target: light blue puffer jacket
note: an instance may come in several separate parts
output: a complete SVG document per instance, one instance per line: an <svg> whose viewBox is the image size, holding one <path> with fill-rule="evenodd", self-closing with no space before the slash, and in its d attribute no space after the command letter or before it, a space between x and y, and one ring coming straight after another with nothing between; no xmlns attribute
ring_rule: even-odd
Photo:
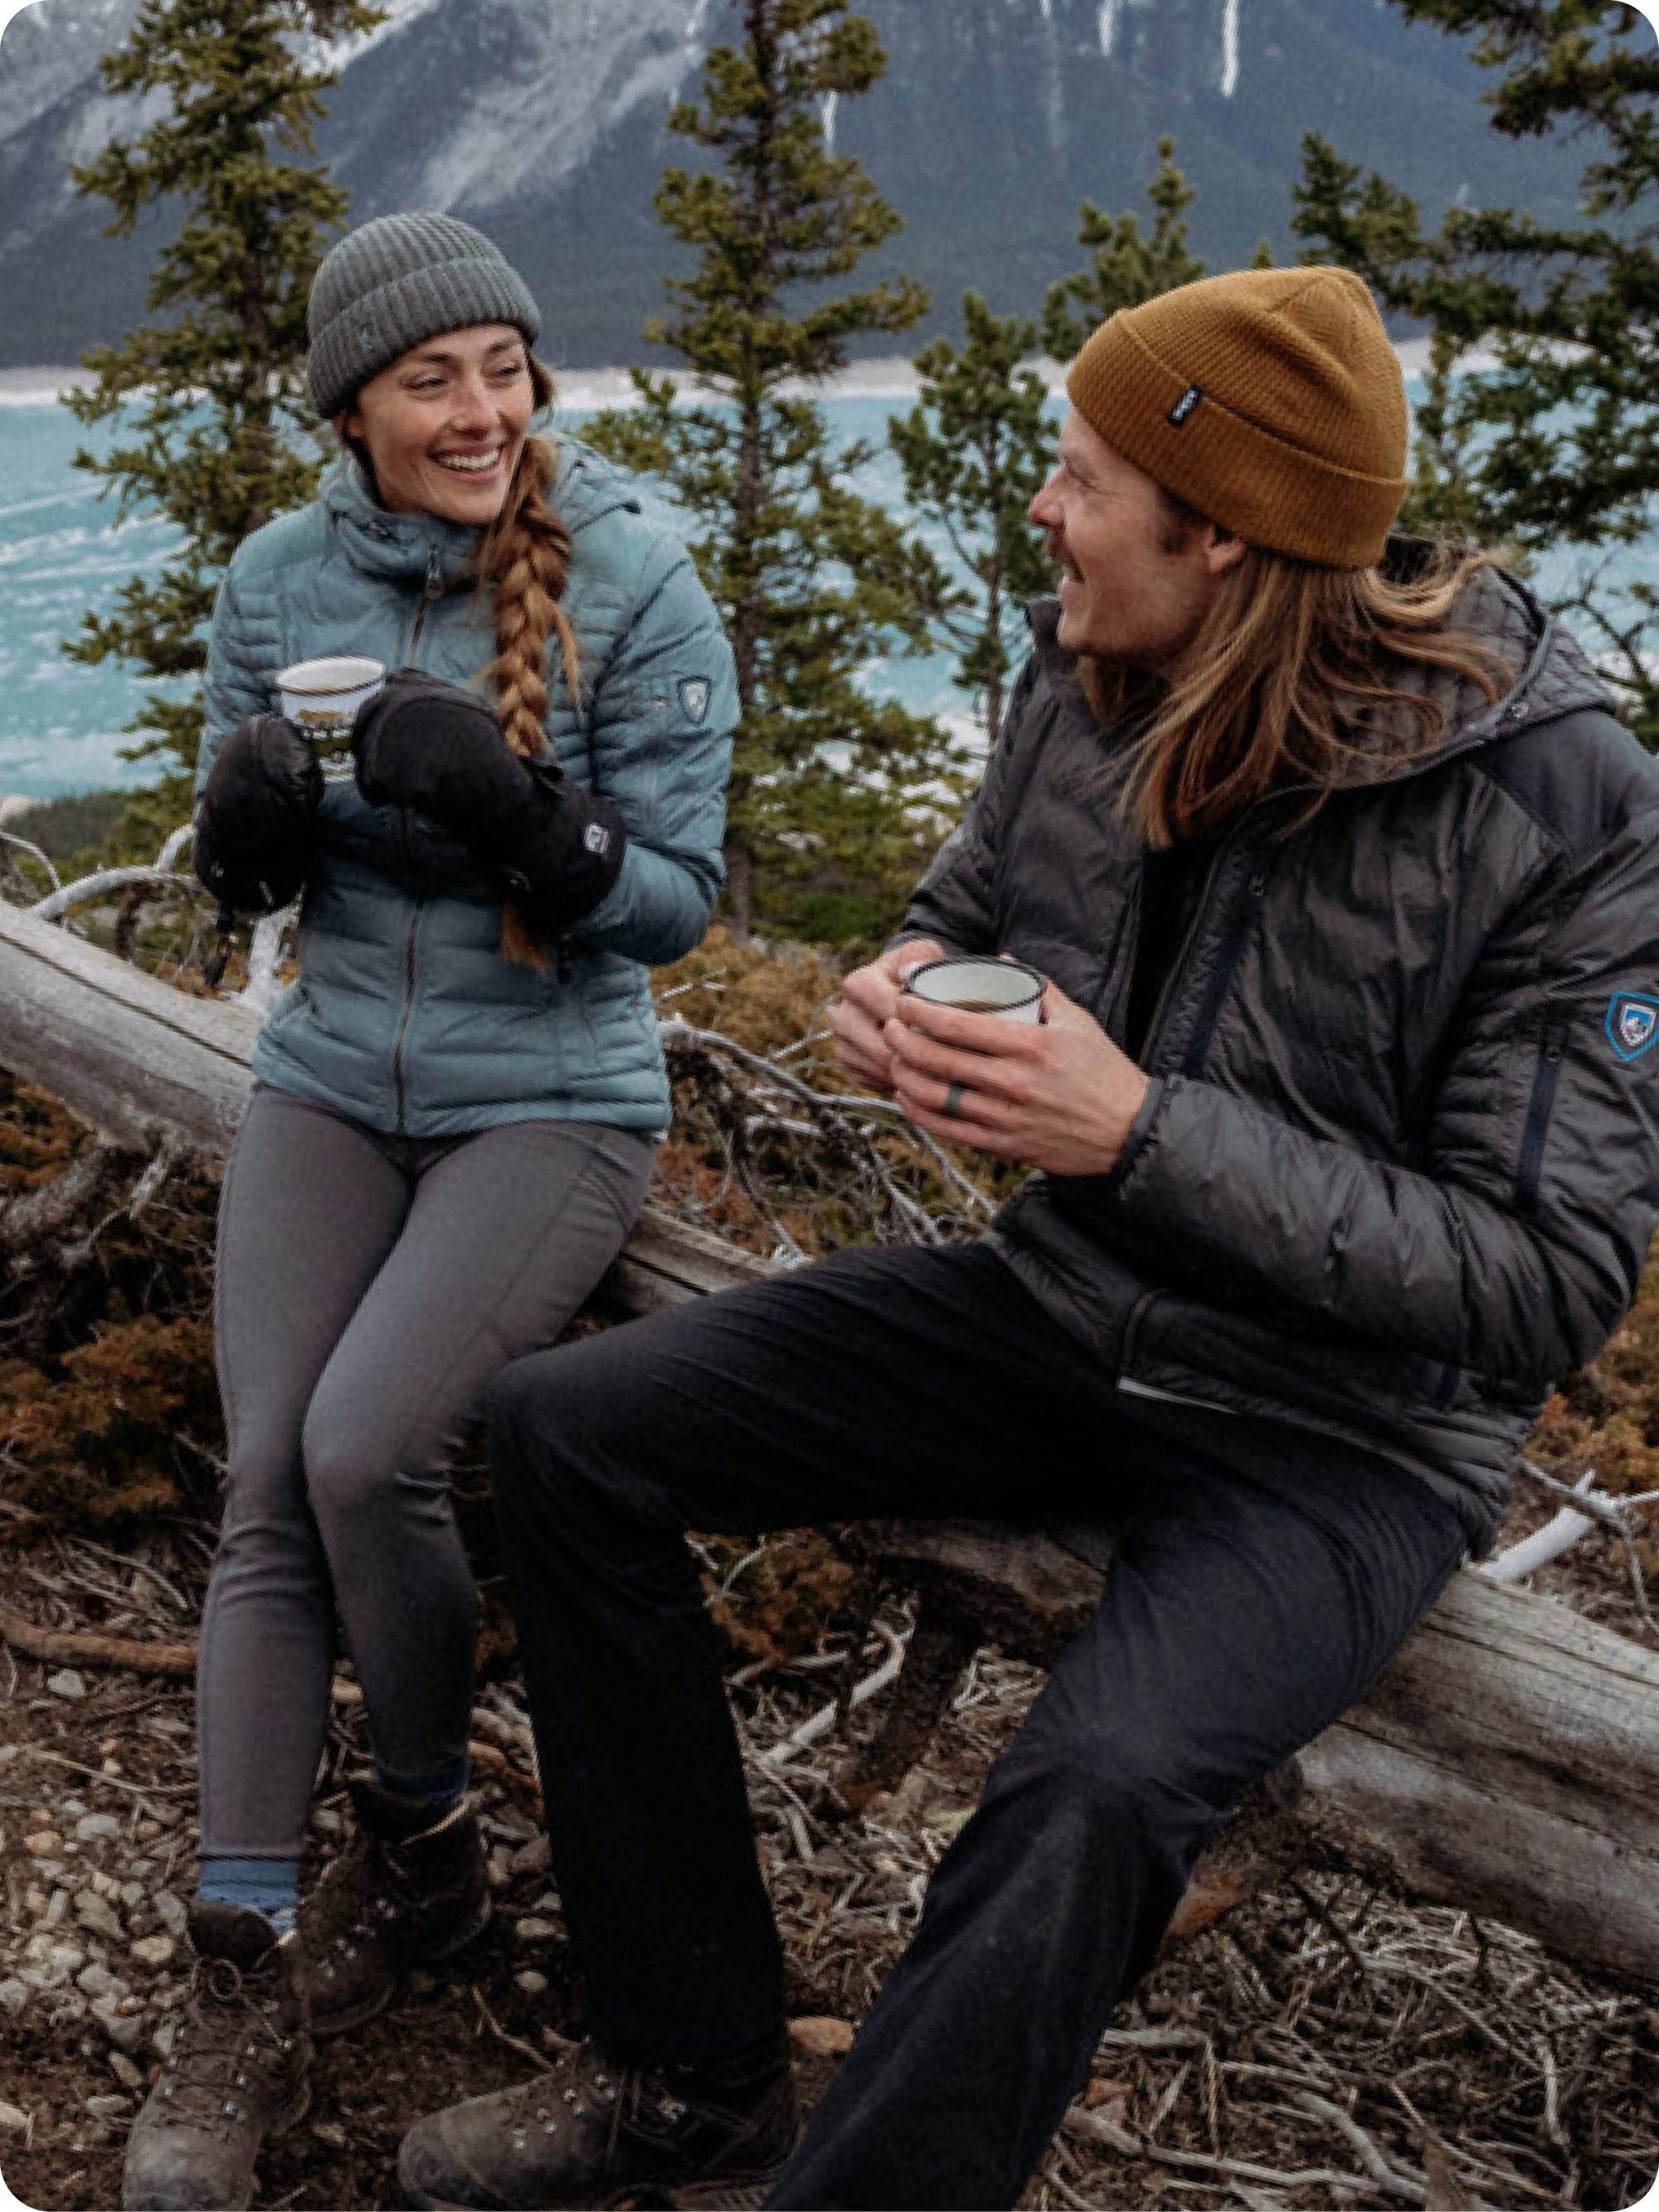
<svg viewBox="0 0 1659 2212"><path fill-rule="evenodd" d="M462 847L412 810L369 807L351 780L329 781L319 815L315 861L300 913L298 978L274 1009L255 1049L256 1077L379 1129L422 1137L461 1133L515 1120L574 1118L657 1133L668 1127L671 1106L646 969L678 957L700 941L721 882L725 787L738 703L730 653L712 605L678 541L646 520L627 480L580 444L562 439L553 503L574 535L566 607L580 643L586 690L578 714L550 650L549 737L565 775L614 801L630 832L623 872L611 895L573 928L556 966L543 973L501 956L501 906ZM494 658L490 605L459 574L477 544L471 527L381 508L353 459L343 456L326 477L318 502L262 528L239 548L222 583L213 619L198 793L224 737L250 716L277 708L276 672L302 659L360 653L466 684Z"/></svg>

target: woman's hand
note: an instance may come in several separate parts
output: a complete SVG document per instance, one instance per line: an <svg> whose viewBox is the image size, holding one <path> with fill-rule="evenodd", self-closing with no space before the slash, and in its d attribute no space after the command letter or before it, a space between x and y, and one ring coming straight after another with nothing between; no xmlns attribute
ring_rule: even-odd
<svg viewBox="0 0 1659 2212"><path fill-rule="evenodd" d="M874 963L849 974L842 984L842 995L831 1013L830 1024L842 1065L876 1095L891 1095L894 1086L892 1055L885 1037L885 1027L897 1009L904 976L919 966L946 956L944 948L933 941L921 939L890 949Z"/></svg>
<svg viewBox="0 0 1659 2212"><path fill-rule="evenodd" d="M539 936L555 936L597 906L614 887L623 863L629 834L619 810L610 801L566 781L551 761L526 762L508 746L494 714L482 701L457 688L410 671L398 671L380 695L359 710L351 739L359 787L371 804L412 806L464 844L498 892Z"/></svg>
<svg viewBox="0 0 1659 2212"><path fill-rule="evenodd" d="M950 1008L899 994L882 1033L897 1101L915 1125L943 1141L965 1145L1062 1176L1100 1175L1114 1166L1148 1093L1148 1079L1091 1017L1050 983L1045 994L1043 1024L1028 1024Z"/></svg>
<svg viewBox="0 0 1659 2212"><path fill-rule="evenodd" d="M222 742L209 776L195 828L194 863L199 879L225 908L269 914L286 905L297 894L309 868L314 817L323 795L325 781L313 748L294 725L273 713L245 723Z"/></svg>
<svg viewBox="0 0 1659 2212"><path fill-rule="evenodd" d="M358 710L353 729L352 747L358 787L371 805L410 807L465 842L471 843L483 826L526 803L526 769L507 745L495 713L477 696L416 671L394 671L381 691Z"/></svg>

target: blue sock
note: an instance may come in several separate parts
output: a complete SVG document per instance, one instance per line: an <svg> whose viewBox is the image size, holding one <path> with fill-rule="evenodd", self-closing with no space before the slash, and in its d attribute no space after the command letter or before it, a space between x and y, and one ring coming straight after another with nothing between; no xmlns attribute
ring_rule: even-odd
<svg viewBox="0 0 1659 2212"><path fill-rule="evenodd" d="M252 1909L264 1916L279 1935L289 1933L297 1923L299 1863L295 1860L210 1856L202 1861L198 1893L201 1900Z"/></svg>

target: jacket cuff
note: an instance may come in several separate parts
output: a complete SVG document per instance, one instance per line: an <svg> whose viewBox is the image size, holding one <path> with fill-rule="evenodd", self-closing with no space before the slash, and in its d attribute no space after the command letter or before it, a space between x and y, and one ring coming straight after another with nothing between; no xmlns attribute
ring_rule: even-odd
<svg viewBox="0 0 1659 2212"><path fill-rule="evenodd" d="M1151 1079L1146 1097L1115 1162L1101 1179L1104 1195L1116 1197L1152 1140L1153 1131L1170 1091L1172 1079L1157 1076Z"/></svg>

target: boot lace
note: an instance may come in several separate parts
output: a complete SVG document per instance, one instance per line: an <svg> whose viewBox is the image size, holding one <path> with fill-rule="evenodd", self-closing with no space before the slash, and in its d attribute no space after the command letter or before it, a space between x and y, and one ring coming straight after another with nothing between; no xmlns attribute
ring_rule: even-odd
<svg viewBox="0 0 1659 2212"><path fill-rule="evenodd" d="M252 2100L266 2091L293 2043L280 2033L276 2019L276 1968L262 1966L246 1975L229 1960L198 1958L185 2014L164 2066L159 2092L171 2123L209 2130L226 2137L252 2114Z"/></svg>
<svg viewBox="0 0 1659 2212"><path fill-rule="evenodd" d="M764 2095L754 2106L729 2105L676 2084L660 2070L608 2064L592 2045L585 2045L568 2063L562 2085L556 2071L505 2092L509 2131L520 2153L532 2133L554 2134L562 2120L604 2119L606 2128L602 2171L610 2174L626 2166L629 2152L644 2153L652 2166L669 2162L692 2171L729 2165L776 2126L775 2096Z"/></svg>

